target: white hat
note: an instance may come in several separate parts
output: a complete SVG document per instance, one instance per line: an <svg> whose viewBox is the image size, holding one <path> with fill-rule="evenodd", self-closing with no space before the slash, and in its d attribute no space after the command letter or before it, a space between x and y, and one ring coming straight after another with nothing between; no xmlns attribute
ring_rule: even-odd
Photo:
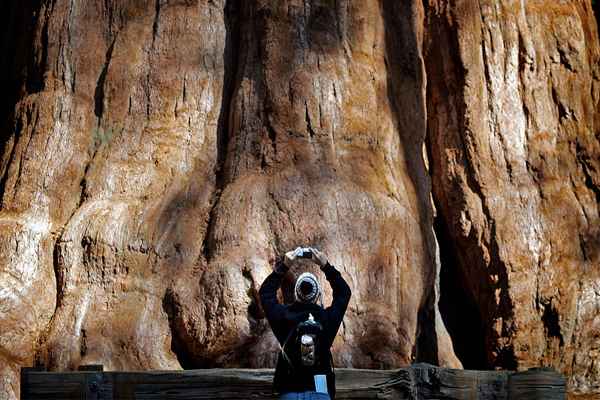
<svg viewBox="0 0 600 400"><path fill-rule="evenodd" d="M312 273L306 272L300 275L296 281L295 288L295 297L296 301L304 303L315 303L317 300L321 292L321 288L317 279Z"/></svg>

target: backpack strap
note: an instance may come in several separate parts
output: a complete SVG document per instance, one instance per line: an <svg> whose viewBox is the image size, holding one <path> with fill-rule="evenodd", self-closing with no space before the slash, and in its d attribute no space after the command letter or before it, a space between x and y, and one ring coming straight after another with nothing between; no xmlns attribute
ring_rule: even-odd
<svg viewBox="0 0 600 400"><path fill-rule="evenodd" d="M283 343L283 345L279 344L281 354L285 360L292 369L294 369L293 363L291 361L289 357L285 351L285 347L292 336L296 333L298 326L301 323L298 323L290 332L287 337Z"/></svg>

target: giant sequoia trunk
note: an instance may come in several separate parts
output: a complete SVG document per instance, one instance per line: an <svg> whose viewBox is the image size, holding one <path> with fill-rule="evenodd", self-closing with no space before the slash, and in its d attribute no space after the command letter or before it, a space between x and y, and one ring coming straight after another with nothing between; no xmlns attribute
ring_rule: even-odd
<svg viewBox="0 0 600 400"><path fill-rule="evenodd" d="M433 193L451 249L458 266L453 267L462 290L476 306L482 324L470 328L480 330L484 337L485 367L524 368L542 365L555 367L569 376L571 390L600 393L600 232L599 206L600 198L600 52L596 22L589 1L464 1L450 2L430 0L427 18L428 141L430 150ZM461 346L457 337L456 345L459 356Z"/></svg>
<svg viewBox="0 0 600 400"><path fill-rule="evenodd" d="M55 371L97 362L111 370L273 366L277 347L255 295L277 255L299 244L316 245L340 268L353 290L353 297L334 347L336 366L384 368L404 366L416 360L456 367L520 368L547 364L569 374L571 391L600 392L600 316L600 238L599 47L597 29L589 0L404 0L284 0L155 0L11 0L2 14L2 83L0 161L0 397L18 396L18 366L39 363Z"/></svg>

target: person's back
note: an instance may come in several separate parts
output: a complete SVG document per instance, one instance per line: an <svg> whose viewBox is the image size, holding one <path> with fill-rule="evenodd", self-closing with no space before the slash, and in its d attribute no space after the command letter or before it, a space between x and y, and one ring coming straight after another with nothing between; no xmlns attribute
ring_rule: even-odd
<svg viewBox="0 0 600 400"><path fill-rule="evenodd" d="M281 399L296 399L298 394L311 393L313 399L335 398L335 378L333 372L332 358L330 350L342 320L351 296L350 288L340 274L318 250L298 248L286 254L284 258L277 261L274 271L263 283L259 292L264 311L274 334L282 347L275 370L274 387L282 395ZM316 303L322 294L318 281L312 274L304 273L298 279L295 286L296 301L289 305L281 305L277 299L277 291L281 285L283 277L296 257L301 257L305 253L312 254L312 260L319 264L333 290L333 303L325 309Z"/></svg>

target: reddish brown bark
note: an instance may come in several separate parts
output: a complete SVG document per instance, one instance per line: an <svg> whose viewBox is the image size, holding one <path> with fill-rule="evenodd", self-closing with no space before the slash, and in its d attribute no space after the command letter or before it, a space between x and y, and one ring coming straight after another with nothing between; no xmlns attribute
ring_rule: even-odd
<svg viewBox="0 0 600 400"><path fill-rule="evenodd" d="M549 365L569 375L572 392L595 393L600 376L596 363L599 244L599 48L597 31L590 0L537 1L299 1L136 1L9 1L2 16L2 83L7 89L1 104L0 213L0 393L10 398L17 395L18 366L40 363L53 370L74 369L80 364L101 363L108 369L168 369L223 366L261 367L273 365L277 347L256 301L256 291L277 255L298 245L317 245L342 271L355 293L334 348L337 366L380 368L403 366L415 360L460 367L511 368ZM440 275L443 316L451 329L449 337L438 309ZM457 324L455 315L469 318Z"/></svg>

